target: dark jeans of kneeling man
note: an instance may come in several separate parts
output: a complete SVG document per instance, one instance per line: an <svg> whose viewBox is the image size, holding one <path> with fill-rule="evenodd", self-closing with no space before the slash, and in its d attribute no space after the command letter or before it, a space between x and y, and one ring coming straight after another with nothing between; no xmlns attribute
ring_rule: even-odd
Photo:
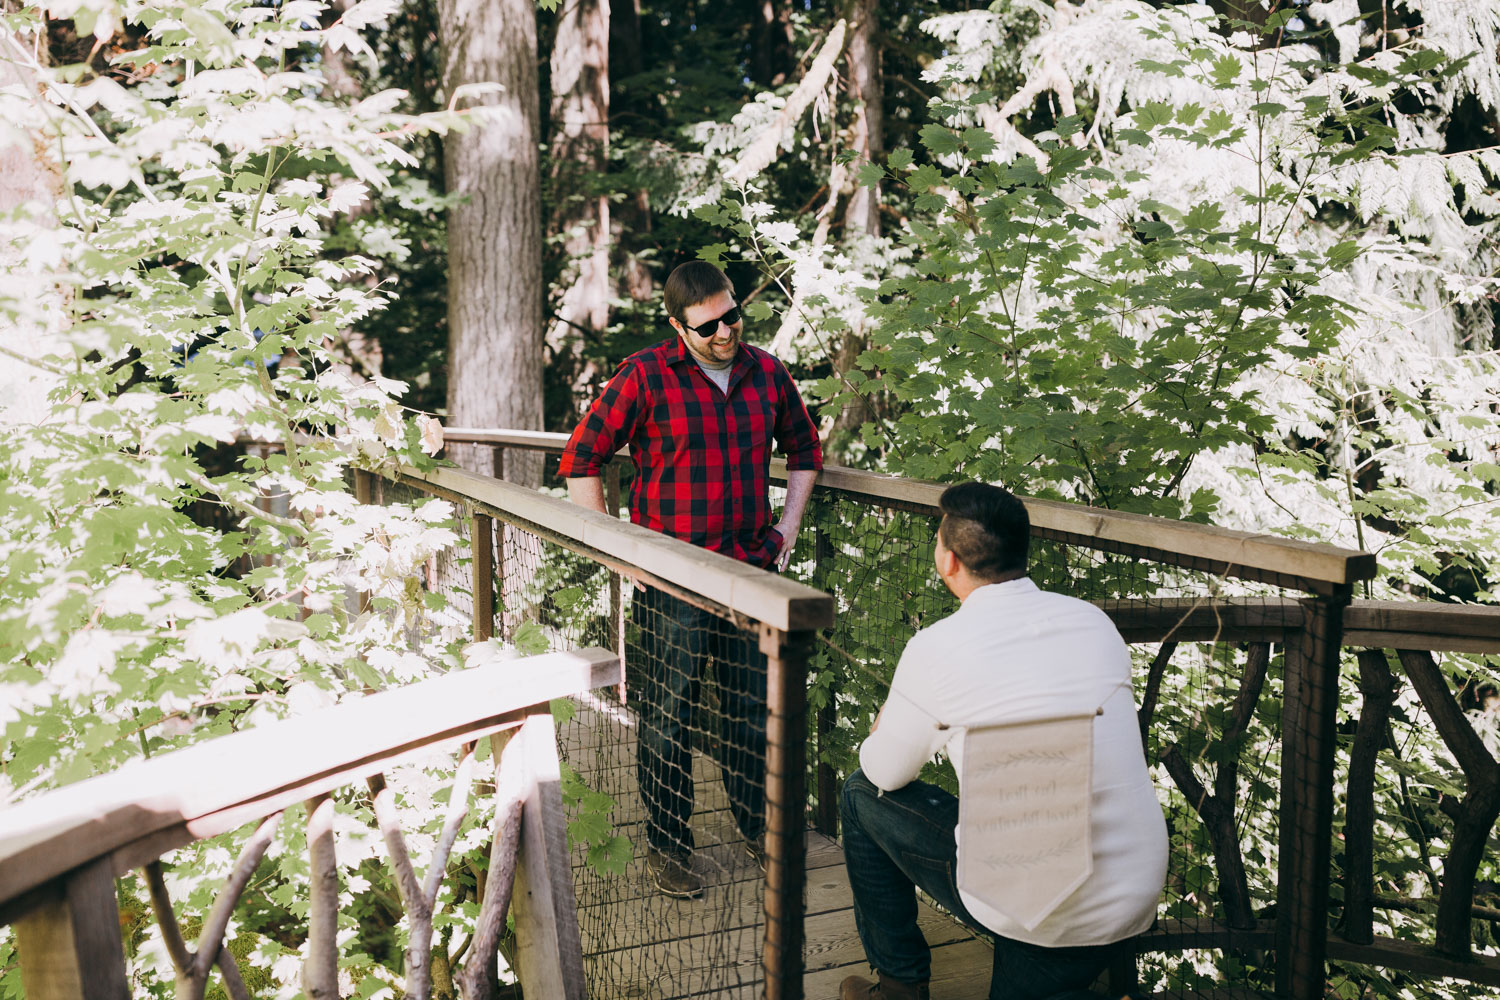
<svg viewBox="0 0 1500 1000"><path fill-rule="evenodd" d="M989 1000L1098 1000L1088 989L1115 953L1115 945L1049 948L1001 937L977 922L963 906L956 880L957 863L955 834L959 812L958 797L930 784L916 780L896 791L883 793L857 769L844 784L841 799L843 846L853 894L857 930L871 965L889 978L908 983L924 982L931 978L931 951L918 926L917 887L970 928L995 938Z"/></svg>

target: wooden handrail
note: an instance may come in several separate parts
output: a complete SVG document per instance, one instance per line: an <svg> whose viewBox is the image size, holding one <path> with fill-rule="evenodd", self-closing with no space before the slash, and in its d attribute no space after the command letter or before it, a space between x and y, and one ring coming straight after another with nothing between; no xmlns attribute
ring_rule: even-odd
<svg viewBox="0 0 1500 1000"><path fill-rule="evenodd" d="M193 840L216 835L383 769L416 749L476 738L520 723L525 709L576 693L621 683L622 671L617 653L592 647L457 671L409 686L355 699L321 711L221 737L43 794L0 813L0 920L8 922L27 912L27 895L68 871L102 859L111 859L116 875Z"/></svg>
<svg viewBox="0 0 1500 1000"><path fill-rule="evenodd" d="M1150 598L1097 600L1093 602L1107 613L1128 642L1254 641L1284 641L1288 631L1302 628L1303 610L1298 600L1282 598ZM1500 653L1500 607L1416 601L1355 600L1343 611L1343 646L1353 648L1402 649L1444 652Z"/></svg>
<svg viewBox="0 0 1500 1000"><path fill-rule="evenodd" d="M1328 545L1169 519L1121 512L1077 504L1023 497L1035 532L1078 545L1125 549L1143 557L1175 562L1188 561L1230 576L1279 577L1277 581L1319 590L1319 585L1345 585L1376 576L1375 555ZM939 498L946 485L827 465L818 475L817 486L850 496L937 514ZM569 435L550 432L465 428L445 428L444 440L455 443L479 443L533 450L561 452ZM785 482L785 461L774 457L770 468L773 481Z"/></svg>
<svg viewBox="0 0 1500 1000"><path fill-rule="evenodd" d="M422 483L453 498L477 502L504 518L518 518L566 538L760 622L788 631L823 628L833 625L834 600L822 591L634 524L628 523L531 489L456 468L440 468L427 472L403 467L402 477Z"/></svg>

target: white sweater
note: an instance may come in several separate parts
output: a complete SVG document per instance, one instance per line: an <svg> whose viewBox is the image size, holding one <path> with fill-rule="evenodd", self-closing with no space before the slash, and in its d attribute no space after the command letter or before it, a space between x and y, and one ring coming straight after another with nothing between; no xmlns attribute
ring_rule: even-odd
<svg viewBox="0 0 1500 1000"><path fill-rule="evenodd" d="M1151 926L1165 879L1168 846L1166 825L1143 754L1132 692L1129 651L1108 616L1088 602L1038 589L1030 579L1024 578L975 589L955 614L914 635L902 653L879 726L861 746L860 763L865 774L877 787L891 792L911 782L933 754L946 747L961 775L964 727L1087 713L1104 706L1094 723L1093 797L1091 805L1092 875L1030 932L958 887L965 906L987 928L1008 938L1048 947L1104 945L1138 934ZM961 795L984 795L985 788L961 788Z"/></svg>

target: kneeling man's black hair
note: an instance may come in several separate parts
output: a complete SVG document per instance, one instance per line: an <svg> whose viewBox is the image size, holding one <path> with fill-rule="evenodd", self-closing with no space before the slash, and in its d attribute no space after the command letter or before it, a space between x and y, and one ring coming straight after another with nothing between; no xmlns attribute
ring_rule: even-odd
<svg viewBox="0 0 1500 1000"><path fill-rule="evenodd" d="M975 482L952 485L940 497L939 506L944 516L939 529L944 546L955 554L972 576L982 580L993 580L1005 574L1026 570L1030 532L1029 517L1023 502L1001 487Z"/></svg>

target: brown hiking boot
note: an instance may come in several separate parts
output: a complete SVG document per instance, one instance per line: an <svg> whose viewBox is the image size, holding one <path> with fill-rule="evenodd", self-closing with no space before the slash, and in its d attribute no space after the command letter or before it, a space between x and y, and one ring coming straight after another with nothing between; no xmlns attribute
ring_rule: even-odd
<svg viewBox="0 0 1500 1000"><path fill-rule="evenodd" d="M703 894L703 879L690 869L690 854L676 855L649 849L647 859L648 872L656 888L665 895L676 898L695 898Z"/></svg>
<svg viewBox="0 0 1500 1000"><path fill-rule="evenodd" d="M877 971L878 981L873 983L861 977L851 976L843 980L840 987L840 1000L929 1000L929 984L927 980L917 983L903 983L892 979Z"/></svg>
<svg viewBox="0 0 1500 1000"><path fill-rule="evenodd" d="M767 867L766 838L764 833L754 838L747 838L744 842L744 849L749 858L757 864L763 874L766 873Z"/></svg>

